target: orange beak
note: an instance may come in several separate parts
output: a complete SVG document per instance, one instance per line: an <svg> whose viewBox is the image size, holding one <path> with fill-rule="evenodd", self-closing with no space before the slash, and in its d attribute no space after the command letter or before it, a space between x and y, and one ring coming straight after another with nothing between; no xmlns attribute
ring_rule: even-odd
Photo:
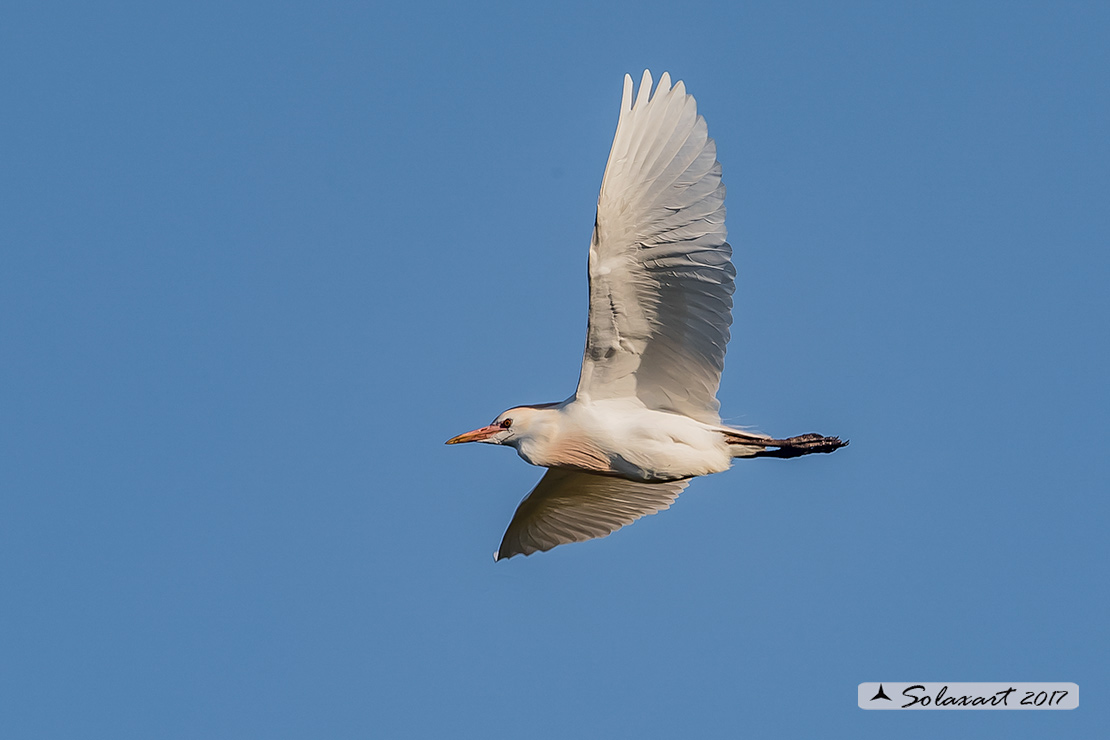
<svg viewBox="0 0 1110 740"><path fill-rule="evenodd" d="M504 430L500 426L492 425L461 434L446 441L447 445L462 443L483 441Z"/></svg>

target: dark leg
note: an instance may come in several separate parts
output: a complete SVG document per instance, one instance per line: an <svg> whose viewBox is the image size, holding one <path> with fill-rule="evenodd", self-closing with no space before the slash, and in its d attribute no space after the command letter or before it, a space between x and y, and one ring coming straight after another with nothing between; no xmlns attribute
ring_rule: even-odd
<svg viewBox="0 0 1110 740"><path fill-rule="evenodd" d="M754 457L792 458L817 453L830 453L842 447L847 446L848 442L842 441L837 437L825 437L815 433L811 433L780 440L773 439L761 440L768 447L775 447L779 449L765 449L755 453Z"/></svg>

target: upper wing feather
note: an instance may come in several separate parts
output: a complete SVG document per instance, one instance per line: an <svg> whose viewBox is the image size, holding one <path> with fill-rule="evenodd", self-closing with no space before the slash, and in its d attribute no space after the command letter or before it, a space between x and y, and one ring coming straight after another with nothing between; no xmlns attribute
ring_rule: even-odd
<svg viewBox="0 0 1110 740"><path fill-rule="evenodd" d="M626 75L619 122L603 180L589 258L590 302L586 349L576 397L585 401L637 396L649 408L680 413L708 423L719 423L717 394L729 333L735 274L725 228L724 188L714 142L681 80L671 88L669 75L664 73L653 96L651 75L646 70L634 104L631 77Z"/></svg>
<svg viewBox="0 0 1110 740"><path fill-rule="evenodd" d="M498 561L519 554L529 555L537 551L546 551L558 545L603 537L643 516L668 508L687 485L685 480L650 484L560 468L551 468L518 507L495 556Z"/></svg>

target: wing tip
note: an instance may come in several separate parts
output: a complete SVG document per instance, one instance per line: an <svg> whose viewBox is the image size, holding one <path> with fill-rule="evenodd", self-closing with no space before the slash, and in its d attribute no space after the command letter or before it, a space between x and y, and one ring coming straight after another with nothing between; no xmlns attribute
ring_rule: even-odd
<svg viewBox="0 0 1110 740"><path fill-rule="evenodd" d="M621 112L622 116L625 111L630 110L632 106L633 80L630 74L626 73L624 79L622 95Z"/></svg>
<svg viewBox="0 0 1110 740"><path fill-rule="evenodd" d="M675 79L672 83L672 77L668 71L664 71L660 76L657 84L653 81L653 77L649 69L645 69L642 74L636 97L636 103L640 102L642 96L645 103L660 93L676 92L682 97L690 97L686 91L684 82L680 79ZM633 79L631 74L626 73L624 77L624 83L626 90L633 87Z"/></svg>
<svg viewBox="0 0 1110 740"><path fill-rule="evenodd" d="M493 553L493 558L495 562L498 562L510 559L518 555L527 556L539 550L526 551L520 550L512 550L502 554L502 549L504 549L504 543L500 548Z"/></svg>
<svg viewBox="0 0 1110 740"><path fill-rule="evenodd" d="M660 77L657 87L656 94L670 91L672 87L671 78L668 71L664 71Z"/></svg>
<svg viewBox="0 0 1110 740"><path fill-rule="evenodd" d="M635 106L646 105L650 100L653 82L650 70L645 69L641 78L640 86L636 96Z"/></svg>

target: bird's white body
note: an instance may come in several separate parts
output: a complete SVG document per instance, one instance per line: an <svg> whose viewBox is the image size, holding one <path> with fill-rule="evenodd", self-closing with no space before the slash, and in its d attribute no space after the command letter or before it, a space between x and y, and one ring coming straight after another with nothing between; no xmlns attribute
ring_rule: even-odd
<svg viewBox="0 0 1110 740"><path fill-rule="evenodd" d="M548 408L531 409L530 418L523 419L519 409L514 410L514 428L521 430L501 443L515 447L521 458L536 466L569 468L647 482L671 481L721 472L729 468L733 454L721 429L681 415L649 409L635 397L583 403L574 400Z"/></svg>
<svg viewBox="0 0 1110 740"><path fill-rule="evenodd" d="M588 261L590 296L586 346L576 394L562 403L517 407L501 413L491 425L452 438L448 444L474 441L513 446L525 461L549 469L535 489L521 502L495 557L500 559L603 536L647 514L667 508L693 477L725 471L734 457L790 457L842 447L839 439L809 435L782 440L721 426L717 394L729 336L735 271L726 239L724 189L714 143L692 97L665 73L653 94L651 76L646 70L635 99L631 77L626 76L617 128L602 183Z"/></svg>

